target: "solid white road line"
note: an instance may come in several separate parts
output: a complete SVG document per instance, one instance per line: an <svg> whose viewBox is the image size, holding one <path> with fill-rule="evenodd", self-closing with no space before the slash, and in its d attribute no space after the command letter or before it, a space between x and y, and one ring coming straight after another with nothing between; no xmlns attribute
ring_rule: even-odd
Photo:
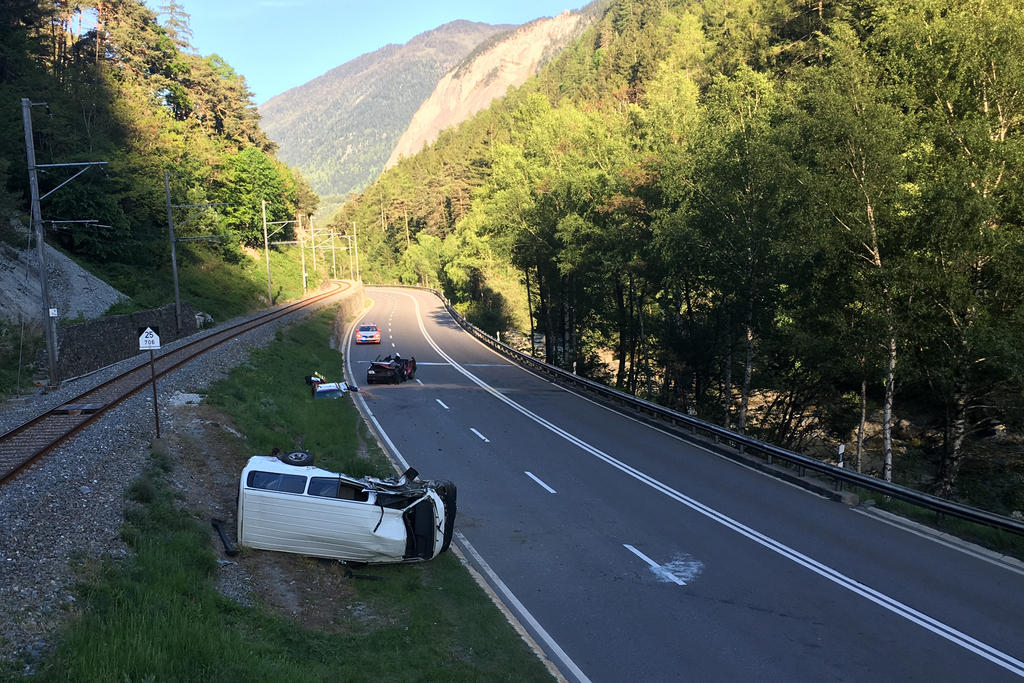
<svg viewBox="0 0 1024 683"><path fill-rule="evenodd" d="M494 586L500 590L506 601L518 611L518 617L527 622L558 658L567 670L571 672L580 683L590 683L589 679L540 625L532 615L497 575L462 534L456 530L454 535L460 546L466 549L476 560L479 566L490 578ZM362 396L357 394L355 398L360 408L371 421L377 432L386 443L391 453L401 466L399 473L408 469L409 465L375 417ZM350 377L352 373L351 362L351 335L349 335L345 352L345 359Z"/></svg>
<svg viewBox="0 0 1024 683"><path fill-rule="evenodd" d="M1024 662L1012 656L973 638L881 592L871 588L812 558L715 510L596 448L512 400L478 378L460 365L440 348L425 329L418 300L410 294L402 293L413 301L421 333L432 348L468 379L513 409L600 460L697 512L803 567L911 622L916 624L957 645L986 659L1024 679Z"/></svg>
<svg viewBox="0 0 1024 683"><path fill-rule="evenodd" d="M556 491L530 472L526 470L525 474L550 493L554 494L557 493Z"/></svg>
<svg viewBox="0 0 1024 683"><path fill-rule="evenodd" d="M474 559L482 571L489 577L493 584L531 627L540 639L544 641L553 653L573 675L581 683L588 683L589 679L568 656L532 615L484 560L461 532L456 531L454 535L458 540L460 546L465 548Z"/></svg>

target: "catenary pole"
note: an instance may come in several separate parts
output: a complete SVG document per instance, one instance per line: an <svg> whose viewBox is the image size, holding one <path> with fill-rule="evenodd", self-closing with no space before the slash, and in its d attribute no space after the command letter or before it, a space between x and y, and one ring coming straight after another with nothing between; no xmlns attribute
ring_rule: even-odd
<svg viewBox="0 0 1024 683"><path fill-rule="evenodd" d="M180 334L182 328L181 311L181 304L176 256L176 243L171 200L169 186L169 172L165 170L164 175L165 193L166 197L170 240L173 282L175 301L175 311L177 332Z"/></svg>
<svg viewBox="0 0 1024 683"><path fill-rule="evenodd" d="M312 269L315 276L317 272L316 245L316 238L315 229L312 216L307 214L307 219L309 226L311 240L312 260Z"/></svg>
<svg viewBox="0 0 1024 683"><path fill-rule="evenodd" d="M302 277L303 295L305 296L307 292L307 277L304 253L304 240L300 233L299 237Z"/></svg>
<svg viewBox="0 0 1024 683"><path fill-rule="evenodd" d="M21 98L31 198L31 228L35 236L38 260L48 361L48 388L56 388L59 384L57 361L56 319L57 311L51 307L45 252L35 151L31 115L32 101L27 98Z"/></svg>
<svg viewBox="0 0 1024 683"><path fill-rule="evenodd" d="M356 281L360 281L359 260L358 252L358 248L357 227L356 222L353 222L353 235L354 249L356 269Z"/></svg>
<svg viewBox="0 0 1024 683"><path fill-rule="evenodd" d="M347 248L346 250L348 255L350 275L350 280L354 280L354 264L352 246L352 237L348 236L347 244Z"/></svg>
<svg viewBox="0 0 1024 683"><path fill-rule="evenodd" d="M266 204L265 200L261 200L262 216L264 240L264 245L266 265L267 275L268 301L268 306L273 306L273 298L271 286L271 282L269 258L268 237L267 232L266 209Z"/></svg>
<svg viewBox="0 0 1024 683"><path fill-rule="evenodd" d="M336 238L334 229L332 227L331 232L331 240L332 262L332 277L336 279L337 277L337 271L335 249Z"/></svg>
<svg viewBox="0 0 1024 683"><path fill-rule="evenodd" d="M37 164L34 146L34 138L31 115L31 106L46 106L49 112L49 105L44 102L33 102L28 98L21 98L31 200L30 219L30 229L36 239L39 267L44 324L47 347L48 363L48 389L56 389L59 385L58 351L56 325L58 310L51 303L48 280L48 272L45 255L44 231L40 205L41 201L66 185L93 166L105 166L108 162L79 162L44 164ZM79 168L80 170L44 194L40 194L38 179L38 170L48 168Z"/></svg>

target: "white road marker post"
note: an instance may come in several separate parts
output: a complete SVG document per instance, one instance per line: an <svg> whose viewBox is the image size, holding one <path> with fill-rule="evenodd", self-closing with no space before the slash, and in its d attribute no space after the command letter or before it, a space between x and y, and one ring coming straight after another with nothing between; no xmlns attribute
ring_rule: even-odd
<svg viewBox="0 0 1024 683"><path fill-rule="evenodd" d="M149 362L151 370L151 379L153 390L153 400L156 434L156 438L160 439L160 431L156 382L155 376L154 359L153 351L160 349L159 328L155 327L147 327L143 328L139 328L139 346L140 350L149 350Z"/></svg>

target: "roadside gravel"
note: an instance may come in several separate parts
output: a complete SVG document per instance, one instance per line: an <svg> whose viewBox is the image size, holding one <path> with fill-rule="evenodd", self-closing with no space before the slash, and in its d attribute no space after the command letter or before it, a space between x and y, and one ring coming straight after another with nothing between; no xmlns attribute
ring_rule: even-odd
<svg viewBox="0 0 1024 683"><path fill-rule="evenodd" d="M155 434L152 391L141 391L14 480L0 487L0 659L26 661L24 673L31 673L33 660L53 645L64 620L76 610L72 591L76 568L84 558L124 558L130 551L120 538L127 488L145 468ZM174 410L163 408L175 398L203 390L247 360L252 349L267 345L279 327L306 318L309 312L297 312L221 346L157 382L161 414L161 435L165 435L164 417L173 430ZM14 399L0 406L0 434L127 369L148 361L148 355L141 355L64 384L59 390ZM240 572L224 571L218 588L242 601L250 588L249 579ZM165 346L169 350L196 337ZM194 417L184 418L187 424L199 423ZM235 564L223 562L228 570Z"/></svg>

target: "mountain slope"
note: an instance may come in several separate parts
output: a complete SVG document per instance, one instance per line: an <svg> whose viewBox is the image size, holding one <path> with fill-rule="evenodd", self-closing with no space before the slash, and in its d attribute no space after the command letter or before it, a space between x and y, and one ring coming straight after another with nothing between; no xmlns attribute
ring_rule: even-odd
<svg viewBox="0 0 1024 683"><path fill-rule="evenodd" d="M272 98L260 107L263 128L271 139L279 144L279 158L302 171L327 205L337 202L350 192L362 189L380 172L392 149L416 110L433 89L439 78L457 64L488 38L509 30L511 26L456 21L418 35L404 45L389 45L344 64L305 84Z"/></svg>
<svg viewBox="0 0 1024 683"><path fill-rule="evenodd" d="M509 87L521 85L567 45L577 38L594 19L596 13L566 10L555 17L538 19L522 26L488 45L482 47L457 68L444 75L431 95L418 109L391 154L385 167L392 167L402 156L411 156L435 140L442 130L466 120L475 113L488 107L494 99L505 95Z"/></svg>

